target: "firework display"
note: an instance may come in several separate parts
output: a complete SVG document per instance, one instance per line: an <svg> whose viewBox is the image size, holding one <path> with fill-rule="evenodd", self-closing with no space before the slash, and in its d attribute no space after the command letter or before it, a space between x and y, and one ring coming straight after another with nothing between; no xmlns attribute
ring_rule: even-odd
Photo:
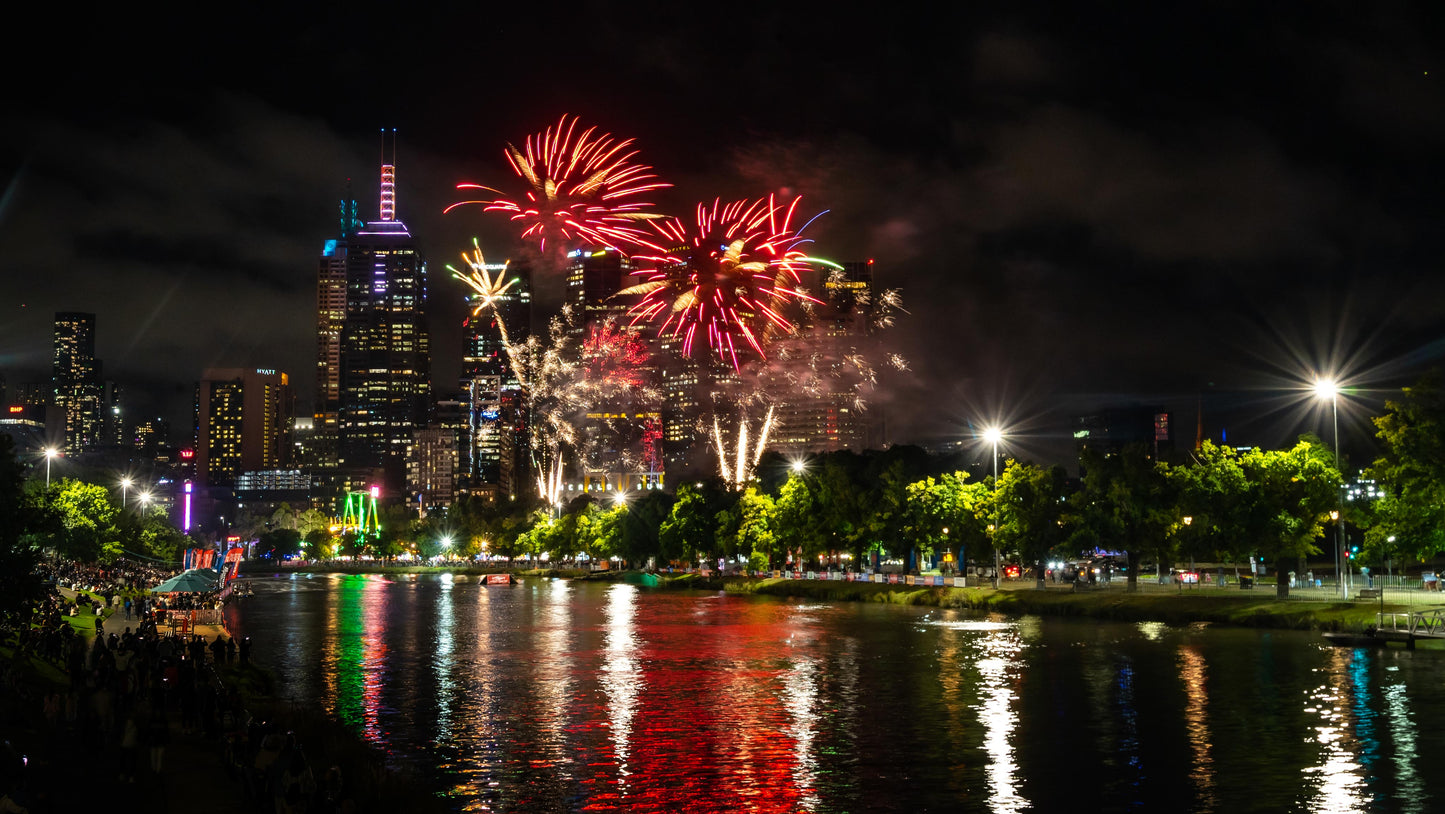
<svg viewBox="0 0 1445 814"><path fill-rule="evenodd" d="M611 317L582 325L570 306L550 322L547 335L513 342L497 313L497 326L522 390L538 493L548 505L558 505L568 468L587 477L663 470L660 372L666 365L682 365L670 380L696 389L681 401L696 405L694 437L716 451L719 477L734 490L746 488L775 428L797 414L807 400L839 404L856 413L867 408L865 395L878 386L880 369L906 370L904 359L881 348L877 335L902 311L896 289L872 293L871 271L851 278L844 267L804 252L807 241L793 225L801 199L778 200L777 196L697 205L692 221L656 214L638 196L667 186L634 160L632 141L581 129L577 119L565 116L554 126L505 151L508 163L529 188L515 197L471 183L457 188L493 191L497 198L459 202L510 215L525 242L558 241L614 249L628 257L640 283L621 286L614 298L635 298L624 326ZM504 270L493 275L475 242L464 272L447 266L474 293L472 318L497 304L510 288ZM647 327L681 353L674 359L655 360L639 332ZM804 276L822 286L816 293L806 290Z"/></svg>
<svg viewBox="0 0 1445 814"><path fill-rule="evenodd" d="M468 266L468 271L464 273L449 264L446 267L453 275L471 288L475 293L475 304L471 314L472 318L478 318L487 308L492 308L496 319L504 346L509 345L508 335L501 314L496 305L516 281L506 281L507 263L492 277L489 273L489 269L477 240L473 238L474 252L470 254L463 252L461 256Z"/></svg>
<svg viewBox="0 0 1445 814"><path fill-rule="evenodd" d="M637 152L631 149L632 139L618 140L591 127L578 133L579 119L564 115L555 126L526 138L522 150L508 143L505 154L512 171L528 185L521 194L511 196L497 189L473 183L458 183L457 189L490 192L497 197L459 201L444 211L472 204L484 206L484 211L505 213L522 228L522 238L537 241L544 251L547 241L581 241L598 246L616 247L653 244L641 224L661 216L649 211L652 204L638 199L643 194L671 186L656 179L650 167L632 162Z"/></svg>
<svg viewBox="0 0 1445 814"><path fill-rule="evenodd" d="M643 295L633 310L634 322L662 320L657 331L683 337L683 353L690 355L700 334L707 346L738 369L743 364L738 352L748 347L759 357L766 357L763 348L768 334L793 332L794 324L783 314L787 306L811 300L800 288L800 272L811 268L811 259L796 247L803 241L789 226L800 198L783 207L771 196L766 199L697 205L694 231L675 218L652 224L664 242L684 248L654 256L639 255L636 259L655 264L647 273L647 281L619 293Z"/></svg>

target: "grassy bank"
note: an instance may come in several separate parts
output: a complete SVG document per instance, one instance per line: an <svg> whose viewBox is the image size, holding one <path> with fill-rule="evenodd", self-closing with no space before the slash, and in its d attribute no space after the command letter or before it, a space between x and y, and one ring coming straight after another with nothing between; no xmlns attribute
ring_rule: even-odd
<svg viewBox="0 0 1445 814"><path fill-rule="evenodd" d="M736 594L754 594L823 601L867 602L976 610L1014 615L1032 614L1081 617L1130 622L1155 621L1180 625L1201 622L1242 627L1334 631L1361 631L1376 623L1377 602L1345 601L1324 597L1277 599L1271 585L1250 592L1201 587L1183 592L1140 582L1141 592L1127 594L1121 584L1080 593L1052 585L1043 591L1016 585L1005 589L920 587L845 581L701 577L696 574L645 574L635 571L574 571L551 569L511 571L520 576L631 583L651 588L679 590L721 590ZM295 566L246 569L253 575L298 571L351 574L494 574L504 569L463 564L433 566L342 562ZM1384 611L1403 612L1421 608L1385 602Z"/></svg>
<svg viewBox="0 0 1445 814"><path fill-rule="evenodd" d="M1201 622L1246 627L1307 630L1360 631L1375 623L1379 604L1372 602L1277 600L1271 592L1257 592L1244 595L1197 592L1127 593L1117 589L1076 593L1062 589L930 588L855 582L730 578L695 587L716 587L734 594L755 594L825 601L853 601L990 611L1014 615L1032 614L1083 617L1126 622L1155 621L1179 625ZM1386 603L1385 611L1403 611L1410 609Z"/></svg>

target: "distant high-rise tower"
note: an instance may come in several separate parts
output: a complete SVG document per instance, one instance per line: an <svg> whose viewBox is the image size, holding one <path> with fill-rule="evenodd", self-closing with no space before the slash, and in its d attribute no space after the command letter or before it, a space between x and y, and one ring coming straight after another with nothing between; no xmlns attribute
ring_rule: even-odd
<svg viewBox="0 0 1445 814"><path fill-rule="evenodd" d="M313 413L314 431L311 444L312 462L324 468L335 467L337 459L337 443L341 390L341 337L346 315L347 291L347 257L350 244L357 231L364 226L359 217L356 201L351 198L349 193L340 203L340 220L338 238L325 241L318 265L317 292L317 335L316 390Z"/></svg>
<svg viewBox="0 0 1445 814"><path fill-rule="evenodd" d="M520 345L531 335L531 276L529 266L513 263L506 271L510 287L487 308L465 322L463 369L460 384L469 409L465 443L470 452L462 458L467 484L478 493L496 494L502 481L502 438L504 425L509 424L525 433L526 417L516 413L525 411L525 402L520 397L520 384L502 339L500 322L505 325L509 340ZM526 461L516 461L519 478L527 477ZM488 272L500 272L504 265L488 265ZM528 442L525 436L514 440L524 448ZM503 392L513 395L503 403ZM469 297L468 304L473 304L476 297Z"/></svg>
<svg viewBox="0 0 1445 814"><path fill-rule="evenodd" d="M783 453L818 452L848 449L858 452L872 445L871 416L859 406L851 385L846 357L857 352L873 333L874 281L872 261L845 263L841 268L824 273L821 288L822 296L804 330L809 334L807 351L816 370L816 387L790 392L777 407L775 428L771 448Z"/></svg>
<svg viewBox="0 0 1445 814"><path fill-rule="evenodd" d="M567 303L576 309L577 332L585 332L587 327L610 317L621 318L625 316L630 306L637 298L618 299L614 296L621 290L634 284L632 261L614 249L576 250L570 253L566 274L566 291Z"/></svg>
<svg viewBox="0 0 1445 814"><path fill-rule="evenodd" d="M95 357L95 314L76 312L56 313L54 325L54 347L52 371L52 399L58 413L57 424L62 428L65 453L74 454L90 449L99 443L102 428L100 366Z"/></svg>
<svg viewBox="0 0 1445 814"><path fill-rule="evenodd" d="M197 476L201 483L214 486L231 486L240 472L279 469L289 464L291 452L292 403L288 375L271 370L228 369L207 369L198 385L196 404L197 438L195 457Z"/></svg>
<svg viewBox="0 0 1445 814"><path fill-rule="evenodd" d="M350 471L385 469L388 491L398 494L403 484L406 449L413 441L413 430L426 425L430 390L430 352L426 310L426 264L411 233L395 215L395 162L382 165L380 219L363 225L349 241L346 259L346 313L341 333L338 426L338 465Z"/></svg>
<svg viewBox="0 0 1445 814"><path fill-rule="evenodd" d="M504 323L509 338L515 343L523 343L531 335L531 275L529 267L523 264L487 264L488 273L506 270L510 287L489 306L477 315L469 317L464 324L463 366L460 384L463 389L469 388L472 377L479 375L501 377L505 385L515 387L517 381L503 343L499 319ZM476 295L468 295L467 301L470 307L476 305Z"/></svg>

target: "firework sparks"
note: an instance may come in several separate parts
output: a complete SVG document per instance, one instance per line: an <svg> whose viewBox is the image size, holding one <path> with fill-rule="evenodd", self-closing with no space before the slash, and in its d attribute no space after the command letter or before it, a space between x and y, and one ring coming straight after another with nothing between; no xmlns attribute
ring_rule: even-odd
<svg viewBox="0 0 1445 814"><path fill-rule="evenodd" d="M788 305L812 300L799 286L801 271L812 267L810 258L796 247L804 241L789 226L798 204L798 198L785 208L771 197L751 202L698 204L695 232L674 218L652 224L664 242L682 248L656 256L641 256L636 259L653 263L644 282L619 292L618 296L643 295L631 310L633 322L662 320L658 332L683 337L683 353L690 356L700 335L707 346L738 369L743 365L739 355L749 348L760 358L767 358L763 347L771 335L792 333L794 325L783 313Z"/></svg>
<svg viewBox="0 0 1445 814"><path fill-rule="evenodd" d="M512 196L493 188L471 183L459 183L456 188L494 193L494 198L459 201L446 208L447 212L464 205L483 205L484 211L504 213L523 228L522 238L537 241L545 253L546 241L583 241L600 246L637 245L656 248L641 224L662 216L648 211L653 204L637 199L640 195L671 186L652 175L650 167L632 162L638 151L630 150L632 139L619 140L590 127L578 134L579 118L563 115L556 125L526 139L522 150L508 143L505 156L514 173L529 185L520 195Z"/></svg>
<svg viewBox="0 0 1445 814"><path fill-rule="evenodd" d="M633 332L618 328L612 319L591 326L582 346L582 357L585 381L604 397L623 391L643 388L646 384L645 368L651 356L645 345Z"/></svg>
<svg viewBox="0 0 1445 814"><path fill-rule="evenodd" d="M489 306L493 309L504 346L510 346L509 338L500 312L495 306L517 280L506 280L507 268L510 262L502 264L493 278L489 273L492 269L486 262L477 240L473 238L474 251L470 254L464 251L461 255L469 269L465 273L447 263L446 268L457 278L474 290L475 304L471 313L472 318L479 317Z"/></svg>

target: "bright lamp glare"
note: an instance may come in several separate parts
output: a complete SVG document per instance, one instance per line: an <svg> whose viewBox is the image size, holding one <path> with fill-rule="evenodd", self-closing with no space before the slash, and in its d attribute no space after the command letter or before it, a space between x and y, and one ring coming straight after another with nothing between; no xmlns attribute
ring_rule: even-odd
<svg viewBox="0 0 1445 814"><path fill-rule="evenodd" d="M996 427L991 427L984 430L983 434L983 438L990 443L996 443L1004 437L1002 430Z"/></svg>
<svg viewBox="0 0 1445 814"><path fill-rule="evenodd" d="M1315 382L1314 389L1316 396L1322 399L1333 399L1339 394L1339 388L1336 382L1331 379L1320 379Z"/></svg>

